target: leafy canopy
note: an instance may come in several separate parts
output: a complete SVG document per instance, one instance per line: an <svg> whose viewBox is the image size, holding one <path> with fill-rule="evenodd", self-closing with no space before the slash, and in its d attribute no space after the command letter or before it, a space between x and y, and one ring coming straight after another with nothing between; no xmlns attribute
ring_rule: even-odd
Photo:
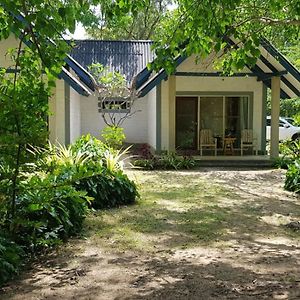
<svg viewBox="0 0 300 300"><path fill-rule="evenodd" d="M174 11L170 12L168 17L164 19L155 36L154 47L158 57L156 61L152 66L157 69L163 66L170 72L174 69L173 58L179 54L184 54L189 55L193 53L197 54L200 58L206 56L214 50L217 54L222 49L226 49L226 54L222 56L222 66L224 70L240 70L247 64L254 64L259 54L258 47L261 36L276 39L279 35L281 40L291 44L299 40L300 17L300 4L299 0L250 0L177 0L178 8ZM231 37L240 43L241 49L236 49L228 47L226 41L226 37Z"/></svg>
<svg viewBox="0 0 300 300"><path fill-rule="evenodd" d="M69 0L2 0L0 6L0 40L7 38L12 33L19 37L23 37L24 41L32 41L31 49L39 54L46 72L49 75L57 76L61 69L63 63L63 59L69 51L70 44L64 40L64 36L69 33L74 33L77 21L85 24L93 22L94 18L94 9L98 5L106 19L121 18L129 13L135 16L146 0L81 0L77 1ZM21 15L25 18L25 22L15 18ZM55 44L48 43L50 38Z"/></svg>
<svg viewBox="0 0 300 300"><path fill-rule="evenodd" d="M156 29L160 24L167 12L168 6L175 1L169 0L146 0L143 7L134 15L132 14L128 14L120 17L115 15L112 19L107 19L103 11L99 9L95 11L95 15L93 17L93 22L89 23L86 28L89 35L93 38L111 40L147 40L152 39Z"/></svg>

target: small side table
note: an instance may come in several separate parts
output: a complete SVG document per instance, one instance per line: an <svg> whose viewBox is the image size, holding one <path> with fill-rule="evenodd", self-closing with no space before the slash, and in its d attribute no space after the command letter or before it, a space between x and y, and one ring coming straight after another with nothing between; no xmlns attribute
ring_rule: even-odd
<svg viewBox="0 0 300 300"><path fill-rule="evenodd" d="M236 140L236 138L232 137L224 137L223 143L223 147L224 155L228 154L229 155L234 155L234 150L233 145Z"/></svg>

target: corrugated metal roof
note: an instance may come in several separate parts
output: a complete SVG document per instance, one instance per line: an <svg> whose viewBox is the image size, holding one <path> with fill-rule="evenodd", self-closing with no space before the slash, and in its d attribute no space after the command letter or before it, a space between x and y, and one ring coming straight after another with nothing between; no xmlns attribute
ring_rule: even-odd
<svg viewBox="0 0 300 300"><path fill-rule="evenodd" d="M153 60L154 55L150 48L151 48L152 41L115 41L93 40L76 40L75 45L70 55L79 62L82 66L86 68L93 63L100 63L109 68L110 71L117 71L125 75L128 81L129 81L136 75L145 68L147 64Z"/></svg>

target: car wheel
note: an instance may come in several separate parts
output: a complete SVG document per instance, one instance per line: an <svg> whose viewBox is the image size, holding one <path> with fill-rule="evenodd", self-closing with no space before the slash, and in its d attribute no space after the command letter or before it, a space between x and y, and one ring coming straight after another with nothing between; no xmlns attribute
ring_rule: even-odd
<svg viewBox="0 0 300 300"><path fill-rule="evenodd" d="M294 134L292 137L292 140L295 141L296 140L300 140L300 133L296 133L298 134Z"/></svg>

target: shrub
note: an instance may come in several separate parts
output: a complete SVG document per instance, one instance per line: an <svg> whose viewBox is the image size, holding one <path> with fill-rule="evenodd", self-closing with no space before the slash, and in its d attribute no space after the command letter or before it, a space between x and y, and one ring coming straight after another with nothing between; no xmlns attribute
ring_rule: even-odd
<svg viewBox="0 0 300 300"><path fill-rule="evenodd" d="M90 168L96 172L99 166L102 167L107 168L111 171L122 169L124 164L124 157L127 155L129 147L123 150L119 150L109 147L95 137L91 137L88 133L88 135L83 136L76 141L71 147L74 153L78 153L83 155L88 158Z"/></svg>
<svg viewBox="0 0 300 300"><path fill-rule="evenodd" d="M139 149L138 153L139 157L141 157L143 159L150 159L154 157L154 156L151 151L151 148L149 144L145 143L146 144L142 144Z"/></svg>
<svg viewBox="0 0 300 300"><path fill-rule="evenodd" d="M86 214L90 205L98 209L130 204L134 202L138 194L136 185L122 172L122 156L127 150L115 150L108 147L98 140L87 135L78 140L75 144L67 147L50 145L48 150L41 149L33 151L39 158L36 163L32 163L26 167L26 172L22 171L17 198L14 217L8 219L8 203L4 188L1 190L1 183L9 179L10 170L1 163L0 184L0 229L11 233L15 242L28 250L34 251L61 243L69 237L80 232ZM14 263L16 256L12 258L12 262L8 261L5 255L11 252L11 247L16 244L6 242L3 247L0 239L0 266L4 272L0 271L1 281L16 271ZM92 205L92 197L96 199ZM8 187L7 182L3 187ZM6 269L1 265L7 265Z"/></svg>
<svg viewBox="0 0 300 300"><path fill-rule="evenodd" d="M296 126L300 126L300 113L297 113L297 114L293 116L294 120L295 120L295 124Z"/></svg>
<svg viewBox="0 0 300 300"><path fill-rule="evenodd" d="M81 153L87 156L91 159L96 162L100 162L103 159L105 151L110 148L108 146L98 139L94 137L93 137L89 134L82 136L76 140L74 144L71 145L71 148L74 152Z"/></svg>
<svg viewBox="0 0 300 300"><path fill-rule="evenodd" d="M0 286L16 274L21 263L21 256L23 253L20 247L6 237L2 236L0 236Z"/></svg>
<svg viewBox="0 0 300 300"><path fill-rule="evenodd" d="M298 140L293 141L291 140L286 140L288 141L281 142L279 146L280 154L282 154L282 156L290 158L292 160L298 158L296 157L300 157L300 141Z"/></svg>
<svg viewBox="0 0 300 300"><path fill-rule="evenodd" d="M85 166L77 166L65 164L67 165L56 166L52 173L39 172L30 177L22 186L23 190L18 199L16 206L16 214L13 222L14 234L18 243L34 249L57 244L66 239L70 236L79 233L82 227L82 223L86 214L88 208L88 204L91 199L87 196L85 191L76 190L72 183L82 176L86 170Z"/></svg>
<svg viewBox="0 0 300 300"><path fill-rule="evenodd" d="M294 160L300 157L300 141L298 140L293 141L291 140L287 140L282 142L279 144L280 157L275 160L274 162L274 166L280 168L284 169L288 169L289 165L293 164Z"/></svg>
<svg viewBox="0 0 300 300"><path fill-rule="evenodd" d="M107 146L103 146L102 142L99 143L97 139L86 136L75 142L74 148L77 152L84 153L88 158L88 162L86 166L88 170L93 172L92 176L87 176L77 181L75 185L76 189L86 191L88 196L95 198L91 205L93 208L98 209L114 207L133 203L138 195L136 184L128 178L126 174L123 173L123 158L128 152L128 148L124 150L119 150L113 149ZM89 150L92 150L92 155L90 155Z"/></svg>
<svg viewBox="0 0 300 300"><path fill-rule="evenodd" d="M137 167L139 167L148 170L159 169L158 166L158 159L156 158L152 158L150 159L137 159L133 161L133 165Z"/></svg>
<svg viewBox="0 0 300 300"><path fill-rule="evenodd" d="M114 149L119 149L122 145L125 139L124 129L120 127L116 126L107 126L102 130L102 134L101 135L103 138L106 145Z"/></svg>
<svg viewBox="0 0 300 300"><path fill-rule="evenodd" d="M39 158L36 163L30 165L31 174L22 172L16 204L15 213L12 219L8 221L7 212L8 203L4 199L0 204L1 222L3 227L11 231L15 241L21 245L34 250L41 247L54 245L77 233L81 230L83 220L88 208L88 204L91 199L87 196L85 191L79 191L74 188L74 182L84 177L92 175L94 172L89 170L88 163L89 157L82 153L73 151L71 147L59 146L54 146L50 145L48 150L39 149L34 151Z"/></svg>
<svg viewBox="0 0 300 300"><path fill-rule="evenodd" d="M300 193L300 159L298 158L299 159L295 159L293 163L289 164L287 173L286 174L285 185L285 189L298 193Z"/></svg>
<svg viewBox="0 0 300 300"><path fill-rule="evenodd" d="M93 197L94 199L91 204L93 208L98 209L117 207L123 205L133 204L139 195L135 183L128 178L126 174L124 174L122 170L111 172L107 169L103 169L102 173L82 180L75 186L80 190L84 190L87 191L88 196Z"/></svg>
<svg viewBox="0 0 300 300"><path fill-rule="evenodd" d="M284 156L280 156L280 157L274 159L274 160L272 165L277 168L282 169L288 169L289 163L290 165L293 161L289 158Z"/></svg>
<svg viewBox="0 0 300 300"><path fill-rule="evenodd" d="M188 156L181 156L175 155L177 154L173 152L169 152L159 157L153 157L149 159L138 159L133 162L133 165L139 167L149 170L158 169L176 169L174 170L183 169L189 169L194 167L195 165L195 161L192 157Z"/></svg>
<svg viewBox="0 0 300 300"><path fill-rule="evenodd" d="M282 164L286 165L288 170L286 174L285 185L285 189L298 193L300 193L300 140L295 140L297 141L288 141L281 143L280 148L280 154L281 152L282 156L280 159Z"/></svg>

